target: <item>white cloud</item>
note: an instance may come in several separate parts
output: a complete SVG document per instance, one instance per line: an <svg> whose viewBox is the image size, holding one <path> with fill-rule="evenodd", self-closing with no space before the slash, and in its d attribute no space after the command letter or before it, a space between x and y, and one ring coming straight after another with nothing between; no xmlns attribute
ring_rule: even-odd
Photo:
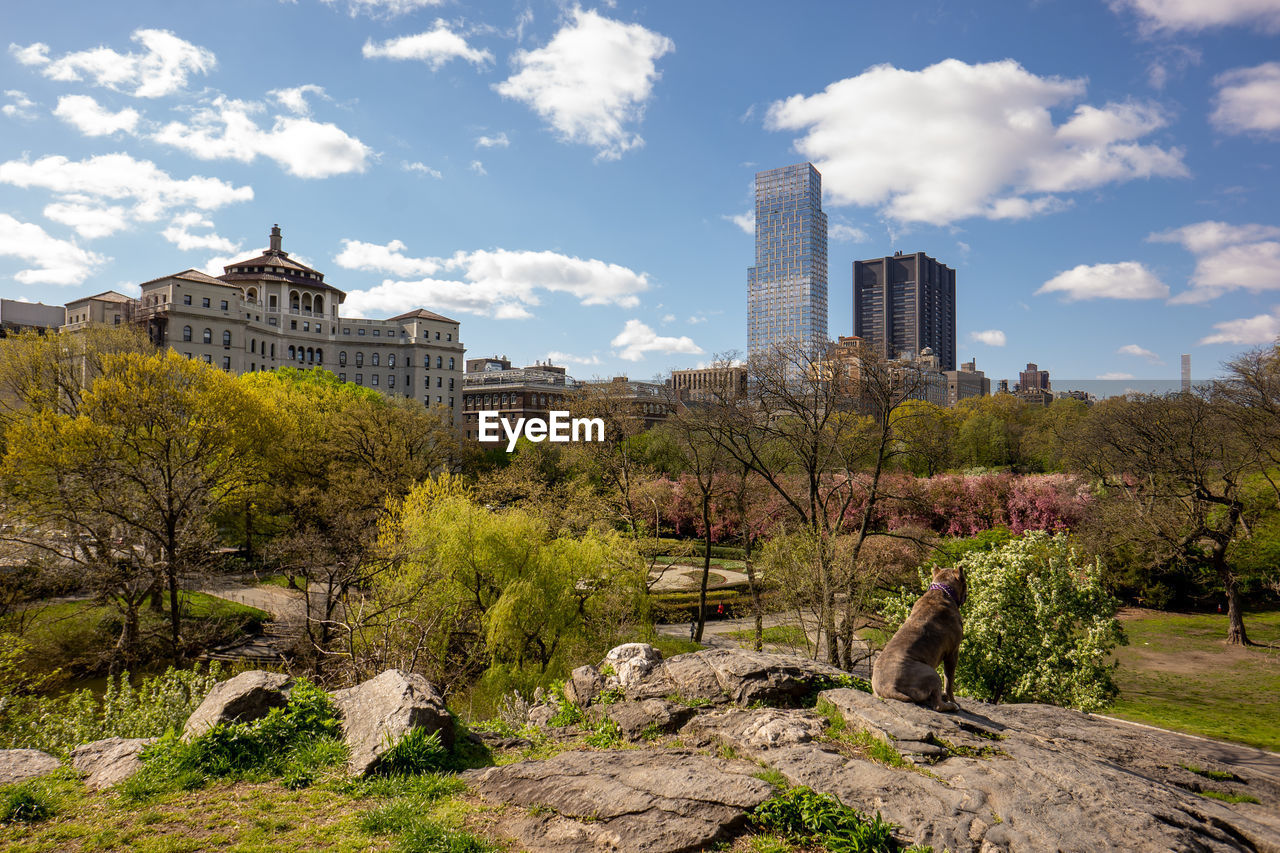
<svg viewBox="0 0 1280 853"><path fill-rule="evenodd" d="M325 100L331 100L323 87L313 84L307 84L297 87L271 90L266 93L272 97L282 106L297 115L310 116L311 108L306 96L314 95Z"/></svg>
<svg viewBox="0 0 1280 853"><path fill-rule="evenodd" d="M1181 77L1188 68L1199 65L1202 59L1201 50L1178 44L1161 45L1159 55L1148 65L1148 82L1154 88L1161 91L1172 77Z"/></svg>
<svg viewBox="0 0 1280 853"><path fill-rule="evenodd" d="M544 47L529 51L517 51L511 60L517 72L493 88L504 97L524 102L549 123L563 141L595 147L599 159L616 159L629 150L643 145L643 138L628 127L640 122L659 74L655 61L674 49L673 41L638 24L625 24L576 7L570 13L570 19Z"/></svg>
<svg viewBox="0 0 1280 853"><path fill-rule="evenodd" d="M829 85L824 91L810 96L796 95L771 105L766 121L768 129L804 132L795 142L796 150L820 169L830 204L875 206L892 219L943 224L970 217L1024 218L1062 208L1069 202L1058 194L1095 188L1111 183L1154 176L1187 176L1182 150L1138 142L1167 123L1159 106L1129 101L1095 106L1080 104L1062 124L1055 124L1051 111L1077 101L1085 94L1085 80L1035 76L1012 60L973 65L950 58L917 72L881 65Z"/></svg>
<svg viewBox="0 0 1280 853"><path fill-rule="evenodd" d="M108 259L79 247L73 243L52 237L38 225L20 221L7 214L0 213L0 256L15 257L33 266L16 272L14 279L23 284L77 285L85 281L93 271Z"/></svg>
<svg viewBox="0 0 1280 853"><path fill-rule="evenodd" d="M642 361L648 352L695 354L700 354L704 352L692 339L686 336L676 337L658 336L655 331L638 319L627 320L623 330L611 341L611 346L619 348L615 353L618 357L628 361Z"/></svg>
<svg viewBox="0 0 1280 853"><path fill-rule="evenodd" d="M472 160L469 165L469 168L476 173L483 176L488 174L482 162L478 160Z"/></svg>
<svg viewBox="0 0 1280 853"><path fill-rule="evenodd" d="M704 315L691 315L686 322L691 325L706 323L708 318Z"/></svg>
<svg viewBox="0 0 1280 853"><path fill-rule="evenodd" d="M862 229L842 224L831 225L828 234L830 240L838 242L846 242L861 243L869 241L868 235Z"/></svg>
<svg viewBox="0 0 1280 853"><path fill-rule="evenodd" d="M1146 299L1163 298L1169 296L1169 289L1158 277L1139 262L1128 261L1108 264L1080 265L1059 274L1045 283L1036 291L1037 295L1049 293L1062 293L1064 300L1069 302L1104 298L1109 299Z"/></svg>
<svg viewBox="0 0 1280 853"><path fill-rule="evenodd" d="M47 155L33 162L16 160L0 163L0 182L24 188L42 188L60 196L62 201L74 204L102 206L104 201L132 200L131 218L141 221L155 221L173 208L186 207L213 210L235 202L251 200L254 196L251 186L236 187L219 179L198 176L177 180L150 161L134 159L127 154L117 153L75 161L59 155Z"/></svg>
<svg viewBox="0 0 1280 853"><path fill-rule="evenodd" d="M971 341L982 343L989 346L1002 347L1006 345L1007 341L1006 334L1001 330L987 330L970 332L969 337Z"/></svg>
<svg viewBox="0 0 1280 853"><path fill-rule="evenodd" d="M1275 344L1280 337L1280 308L1271 314L1266 314L1213 324L1217 332L1199 340L1198 345L1225 344L1248 345Z"/></svg>
<svg viewBox="0 0 1280 853"><path fill-rule="evenodd" d="M202 250L217 251L229 255L239 251L240 245L215 233L201 234L192 234L191 228L214 228L214 223L196 212L187 212L176 216L170 225L161 234L181 251Z"/></svg>
<svg viewBox="0 0 1280 853"><path fill-rule="evenodd" d="M405 278L416 276L425 277L433 275L444 266L444 260L436 258L414 258L403 255L406 245L397 239L383 245L354 240L343 239L344 248L334 259L335 263L346 269L381 272Z"/></svg>
<svg viewBox="0 0 1280 853"><path fill-rule="evenodd" d="M141 115L130 107L114 113L101 106L93 97L82 95L61 96L52 114L75 127L87 136L105 136L121 131L133 134Z"/></svg>
<svg viewBox="0 0 1280 853"><path fill-rule="evenodd" d="M103 46L88 50L68 53L57 59L50 59L48 45L37 43L23 47L11 43L9 52L23 65L40 68L40 72L47 78L65 82L86 80L94 84L137 97L156 98L174 94L185 89L190 75L209 73L216 65L216 57L211 51L188 42L165 30L139 29L132 34L132 40L144 48L144 52L122 54Z"/></svg>
<svg viewBox="0 0 1280 853"><path fill-rule="evenodd" d="M1197 263L1190 282L1191 288L1178 294L1171 301L1177 304L1189 304L1209 301L1231 290L1244 289L1255 293L1280 289L1280 227L1260 224L1234 225L1219 221L1206 221L1149 235L1149 241L1179 243L1196 257Z"/></svg>
<svg viewBox="0 0 1280 853"><path fill-rule="evenodd" d="M540 292L568 293L584 305L616 305L632 309L639 304L638 294L649 289L648 277L622 266L550 252L512 251L501 249L457 253L448 258L414 258L404 254L406 246L398 240L384 246L345 239L344 249L334 260L342 268L385 273L405 279L418 275L418 280L386 280L370 290L349 292L344 308L358 317L386 312L398 313L417 305L507 319L531 318L530 307L540 305ZM452 274L458 278L434 277L441 274Z"/></svg>
<svg viewBox="0 0 1280 853"><path fill-rule="evenodd" d="M584 356L580 356L558 351L551 351L546 354L546 359L554 364L563 364L598 365L602 364L601 360L597 355Z"/></svg>
<svg viewBox="0 0 1280 853"><path fill-rule="evenodd" d="M331 123L322 123L301 117L277 116L270 131L261 129L249 114L261 110L260 105L218 97L211 106L197 110L189 123L172 122L155 134L154 140L175 147L203 160L230 159L248 163L260 155L276 161L289 173L302 178L322 178L352 172L363 172L372 153L368 146Z"/></svg>
<svg viewBox="0 0 1280 853"><path fill-rule="evenodd" d="M492 137L483 135L476 139L476 143L477 147L487 148L500 147L505 148L509 146L510 142L505 132L501 132Z"/></svg>
<svg viewBox="0 0 1280 853"><path fill-rule="evenodd" d="M433 30L407 36L401 36L378 43L367 40L361 52L366 59L416 60L424 62L435 72L452 59L462 59L478 67L482 67L494 61L491 51L471 47L463 37L452 31L443 20L437 20Z"/></svg>
<svg viewBox="0 0 1280 853"><path fill-rule="evenodd" d="M409 13L421 9L441 5L445 0L323 0L327 5L334 6L345 2L350 16L355 17L361 13L375 18L389 18Z"/></svg>
<svg viewBox="0 0 1280 853"><path fill-rule="evenodd" d="M1227 133L1259 132L1269 134L1280 131L1280 62L1269 62L1250 68L1235 69L1216 76L1213 84L1219 88L1215 99L1216 107L1210 118L1215 127Z"/></svg>
<svg viewBox="0 0 1280 853"><path fill-rule="evenodd" d="M436 179L442 179L443 175L440 171L420 162L408 162L402 162L402 169Z"/></svg>
<svg viewBox="0 0 1280 853"><path fill-rule="evenodd" d="M1163 362L1155 352L1146 349L1136 344L1128 344L1117 349L1117 354L1139 357L1145 359L1154 364L1163 364Z"/></svg>
<svg viewBox="0 0 1280 853"><path fill-rule="evenodd" d="M79 235L87 239L95 239L108 236L129 227L129 212L126 208L116 205L97 205L78 202L55 202L46 206L43 211L46 218L73 228Z"/></svg>
<svg viewBox="0 0 1280 853"><path fill-rule="evenodd" d="M677 317L673 314L670 313L663 315L660 322L664 324L668 324L676 321Z"/></svg>
<svg viewBox="0 0 1280 853"><path fill-rule="evenodd" d="M11 102L0 107L0 113L9 118L23 120L29 120L35 117L33 109L35 102L28 97L22 90L6 90L4 94Z"/></svg>
<svg viewBox="0 0 1280 853"><path fill-rule="evenodd" d="M1133 374L1122 372L1106 372L1095 377L1100 380L1130 380L1135 378Z"/></svg>
<svg viewBox="0 0 1280 853"><path fill-rule="evenodd" d="M732 223L745 233L750 235L754 235L755 223L754 209L750 209L741 214L729 215L722 215L721 218Z"/></svg>
<svg viewBox="0 0 1280 853"><path fill-rule="evenodd" d="M1169 0L1110 0L1109 5L1117 13L1128 10L1138 16L1142 30L1148 34L1161 31L1184 31L1195 32L1206 29L1235 25L1254 26L1266 32L1280 32L1280 0Z"/></svg>

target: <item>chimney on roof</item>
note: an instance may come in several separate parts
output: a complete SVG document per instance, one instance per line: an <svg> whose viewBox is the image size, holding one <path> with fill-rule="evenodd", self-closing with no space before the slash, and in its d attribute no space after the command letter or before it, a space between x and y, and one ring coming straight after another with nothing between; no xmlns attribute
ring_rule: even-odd
<svg viewBox="0 0 1280 853"><path fill-rule="evenodd" d="M279 225L275 224L272 228L270 234L270 252L281 252L281 231Z"/></svg>

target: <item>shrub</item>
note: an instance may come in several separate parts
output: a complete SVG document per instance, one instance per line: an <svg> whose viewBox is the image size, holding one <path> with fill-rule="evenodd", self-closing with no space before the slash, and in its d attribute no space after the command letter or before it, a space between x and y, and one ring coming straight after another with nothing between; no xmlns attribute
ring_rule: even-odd
<svg viewBox="0 0 1280 853"><path fill-rule="evenodd" d="M416 775L441 770L450 764L449 750L441 744L439 731L428 731L422 727L415 727L402 737L383 757L379 765L379 771L387 775Z"/></svg>
<svg viewBox="0 0 1280 853"><path fill-rule="evenodd" d="M898 849L892 835L895 825L883 820L878 812L872 818L842 804L833 796L816 792L806 786L782 791L763 803L752 812L752 820L761 828L801 843L816 839L829 853L889 853Z"/></svg>
<svg viewBox="0 0 1280 853"><path fill-rule="evenodd" d="M56 813L56 805L50 794L44 787L32 782L7 786L0 790L0 823L24 822L29 823L41 821Z"/></svg>
<svg viewBox="0 0 1280 853"><path fill-rule="evenodd" d="M1042 702L1092 711L1106 706L1118 693L1112 675L1117 664L1109 662L1112 650L1126 641L1115 615L1118 604L1101 586L1101 564L1082 561L1066 535L1031 532L992 549L967 553L956 564L964 567L969 595L963 610L965 625L956 673L957 691L990 702ZM917 595L904 592L885 603L887 630L895 630L906 617ZM930 582L927 568L921 571L922 590Z"/></svg>

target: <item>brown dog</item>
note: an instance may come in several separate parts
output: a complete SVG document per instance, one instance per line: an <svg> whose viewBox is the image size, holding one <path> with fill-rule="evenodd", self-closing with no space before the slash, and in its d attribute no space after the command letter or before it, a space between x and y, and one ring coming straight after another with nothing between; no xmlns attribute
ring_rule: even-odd
<svg viewBox="0 0 1280 853"><path fill-rule="evenodd" d="M963 568L935 568L932 575L933 585L915 602L910 614L875 660L872 675L872 687L876 697L923 704L937 711L954 711L960 708L954 701L953 682L963 630L960 608L966 597L967 589ZM938 663L944 664L945 688L937 673Z"/></svg>

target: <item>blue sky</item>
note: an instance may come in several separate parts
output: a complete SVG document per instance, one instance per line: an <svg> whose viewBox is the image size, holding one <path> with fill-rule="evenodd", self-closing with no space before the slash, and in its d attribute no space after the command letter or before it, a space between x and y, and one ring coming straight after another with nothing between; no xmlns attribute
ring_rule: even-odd
<svg viewBox="0 0 1280 853"><path fill-rule="evenodd" d="M745 348L745 276L754 254L749 220L754 172L809 159L821 170L830 223L830 335L851 334L851 261L922 250L958 270L960 357L1003 379L1033 360L1057 378L1176 377L1180 353L1191 352L1197 377L1213 375L1225 358L1280 336L1280 174L1280 0L1041 0L1024 4L923 2L863 3L472 3L447 0L196 0L180 3L9 3L0 72L0 296L58 303L191 268L211 270L264 248L271 224L281 224L285 247L348 292L345 314L379 317L422 306L459 319L469 355L507 354L520 364L551 357L578 375L649 377Z"/></svg>

